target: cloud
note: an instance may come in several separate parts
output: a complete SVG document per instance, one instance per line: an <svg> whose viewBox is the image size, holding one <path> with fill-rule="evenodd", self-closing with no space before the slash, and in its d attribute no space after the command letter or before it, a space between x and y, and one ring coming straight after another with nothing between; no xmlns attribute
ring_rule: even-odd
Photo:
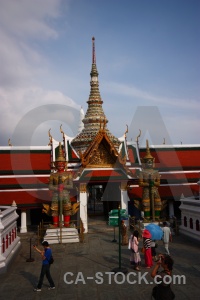
<svg viewBox="0 0 200 300"><path fill-rule="evenodd" d="M84 106L86 97L85 78L79 77L89 75L85 71L89 53L87 47L87 56L84 56L86 50L82 41L83 36L90 34L88 30L88 10L86 5L81 17L86 21L86 27L77 18L77 12L76 5L69 6L72 0L0 0L0 99L1 103L0 120L0 125L3 130L0 134L0 145L7 145L8 138L12 137L21 120L31 111L45 105L56 104L69 106L79 111L79 106L69 97L57 89L61 89L80 100L84 98ZM196 141L198 134L198 123L199 99L184 99L169 96L168 90L162 88L161 97L152 90L145 90L144 85L140 84L141 89L134 85L124 83L127 79L130 83L129 73L127 67L132 61L132 56L124 55L117 47L114 55L120 55L116 60L116 64L111 66L104 59L101 65L116 71L117 77L112 77L114 82L100 82L100 91L102 95L108 93L112 100L104 103L106 116L110 113L109 126L113 124L112 132L119 137L130 120L130 124L136 107L151 105L159 107L164 121L171 130L171 137L176 133L179 141L182 131L184 135L183 140L186 140L186 135ZM34 129L34 143L37 144L37 133L39 143L45 140L40 136L39 130L47 132L51 123L44 116L44 123L39 123ZM64 121L64 114L60 119L58 111L54 116L54 127ZM143 59L135 59L136 70L143 63ZM106 48L104 43L101 53L110 52L109 43ZM93 34L99 30L98 24L92 27ZM66 12L70 7L70 21L69 25ZM138 135L138 128L135 129L131 138ZM23 128L29 128L28 118ZM51 119L53 114L43 111ZM120 32L117 32L117 43L119 42ZM13 144L19 143L20 139L16 139ZM176 87L181 89L181 95L185 91L180 87ZM70 56L65 55L69 49ZM122 33L124 36L124 29L122 25ZM23 139L23 145L28 140ZM186 131L182 128L187 125ZM101 24L99 28L103 30ZM50 45L52 47L48 53ZM56 86L55 90L51 86ZM126 45L130 48L131 44Z"/></svg>
<svg viewBox="0 0 200 300"><path fill-rule="evenodd" d="M1 145L7 144L8 138L13 138L13 144L19 144L20 142L24 145L28 141L25 132L29 133L29 128L34 121L26 118L27 114L44 105L46 107L51 104L66 105L76 110L80 108L73 100L60 92L50 89L45 89L40 83L40 78L49 73L48 68L48 58L41 53L34 41L37 40L55 39L59 37L59 32L56 28L55 23L61 16L61 0L48 0L48 6L47 1L33 0L0 0L1 9L0 10L0 64L1 68L0 75L0 99L1 103L0 122L0 126L5 129L1 133L0 140ZM44 123L52 119L59 121L64 119L62 108L59 113L54 111L54 116L47 111L43 110ZM18 130L17 134L17 138L15 138L17 127L21 130L21 138ZM41 119L38 125L34 123L35 131L38 126L41 126ZM43 137L39 134L38 139L40 144ZM37 120L37 114L35 114L33 119ZM22 124L20 128L18 124Z"/></svg>
<svg viewBox="0 0 200 300"><path fill-rule="evenodd" d="M46 59L39 51L33 41L36 40L54 39L59 36L59 32L55 29L55 25L52 21L59 17L60 17L61 4L61 0L48 0L48 6L46 1L34 0L35 1L29 0L1 0L0 3L1 7L0 12L0 38L1 42L0 47L0 57L1 67L0 78L1 86L7 87L8 86L22 85L27 86L27 84L31 84L38 73L41 73L41 62L45 65Z"/></svg>
<svg viewBox="0 0 200 300"><path fill-rule="evenodd" d="M120 128L118 124L120 118L121 125L125 127L127 123L129 127L128 140L135 140L141 128L142 134L140 141L142 145L145 140L144 135L149 133L151 137L151 142L155 144L162 144L165 138L166 144L180 144L180 142L187 144L199 144L198 136L199 126L199 117L198 112L200 108L200 102L197 100L192 100L176 98L159 97L156 95L147 92L134 86L113 82L107 82L109 81L103 83L104 89L108 95L112 93L112 97L115 99L115 103L119 103L117 106L110 103L108 106L112 120L110 118L109 127L111 132L118 136L122 134L115 131ZM155 113L153 110L156 108L159 112ZM149 116L153 116L150 121ZM107 116L108 118L108 111L106 111ZM113 97L115 93L116 97Z"/></svg>
<svg viewBox="0 0 200 300"><path fill-rule="evenodd" d="M48 38L54 38L58 37L58 33L51 25L51 20L59 17L61 13L60 9L61 7L61 0L51 0L45 1L37 0L31 1L33 0L8 0L1 0L0 3L1 7L0 14L0 22L1 26L6 33L13 36L18 37L24 37L41 39Z"/></svg>
<svg viewBox="0 0 200 300"><path fill-rule="evenodd" d="M173 139L174 144L181 144L179 143L186 144L200 144L198 137L199 135L199 116L191 115L191 117L187 114L185 117L182 115L177 114L176 116L172 115L169 114L169 115L165 117L165 122L169 132L170 132ZM169 143L168 139L167 141L166 139L166 143Z"/></svg>
<svg viewBox="0 0 200 300"><path fill-rule="evenodd" d="M180 107L180 103L182 108L188 109L192 109L196 110L198 105L200 109L200 102L194 99L185 99L173 98L169 98L162 96L157 96L150 93L144 90L142 90L132 85L121 84L116 82L106 82L105 81L104 86L107 90L108 91L112 91L112 93L115 93L119 95L122 95L138 99L141 99L145 101L144 104L148 104L149 106L149 100L153 102L152 106L153 105L161 105L176 106Z"/></svg>
<svg viewBox="0 0 200 300"><path fill-rule="evenodd" d="M25 114L23 116L20 120L15 127L13 135L11 141L13 145L31 145L31 141L32 143L34 139L34 145L39 145L37 144L43 145L47 143L47 135L51 121L55 121L59 127L62 123L63 124L68 127L73 134L73 136L77 134L78 127L79 123L79 110L71 106L64 104L45 104L47 105L42 105L30 110ZM40 126L39 134L39 138L35 141L34 135L38 128ZM58 135L58 140L61 139L61 134ZM46 129L48 125L48 130ZM55 136L52 137L55 138Z"/></svg>
<svg viewBox="0 0 200 300"><path fill-rule="evenodd" d="M40 117L41 117L41 107L43 104L42 114L43 118L43 122L54 120L58 120L60 124L64 121L64 111L65 113L66 122L71 122L70 116L66 112L72 110L77 110L76 117L76 123L79 119L79 114L80 106L76 104L73 100L58 91L45 90L41 88L36 86L26 88L16 88L8 90L0 89L0 97L2 105L1 108L3 113L1 115L0 124L4 129L4 137L5 138L1 137L1 145L8 142L7 141L9 137L14 145L19 145L20 141L24 146L28 142L27 135L23 132L27 132L28 135L29 133L28 129L34 119L34 131L42 122L40 118L37 125L35 122L38 117L37 112L37 108L40 113ZM38 133L38 141L34 139L36 144L40 144L44 136ZM20 129L17 130L17 138L15 133L14 133L21 122ZM31 118L26 118L27 114L32 112L35 114L30 114ZM49 110L52 105L56 105L53 110ZM73 124L73 129L74 135L76 132ZM31 136L34 132L31 128ZM64 110L61 108L64 104ZM20 131L22 136L20 137ZM14 136L14 141L13 138L13 134Z"/></svg>
<svg viewBox="0 0 200 300"><path fill-rule="evenodd" d="M8 36L1 29L0 32L0 38L1 42L0 47L0 53L1 69L0 76L1 88L2 86L6 88L17 86L22 84L24 85L29 81L30 81L33 74L33 70L31 70L30 65L26 60L22 51L19 46L15 41L15 40Z"/></svg>

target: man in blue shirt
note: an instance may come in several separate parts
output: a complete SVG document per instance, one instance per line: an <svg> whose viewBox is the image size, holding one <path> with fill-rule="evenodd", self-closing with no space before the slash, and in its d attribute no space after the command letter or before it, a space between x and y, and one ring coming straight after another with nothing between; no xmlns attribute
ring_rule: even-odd
<svg viewBox="0 0 200 300"><path fill-rule="evenodd" d="M42 266L39 281L37 286L38 287L33 290L40 293L41 289L43 282L43 281L45 274L50 284L49 289L55 289L55 285L51 276L50 271L50 260L52 255L52 251L47 241L43 241L42 244L42 245L44 248L44 250L43 251L39 250L34 244L33 246L36 251L41 254L42 260Z"/></svg>

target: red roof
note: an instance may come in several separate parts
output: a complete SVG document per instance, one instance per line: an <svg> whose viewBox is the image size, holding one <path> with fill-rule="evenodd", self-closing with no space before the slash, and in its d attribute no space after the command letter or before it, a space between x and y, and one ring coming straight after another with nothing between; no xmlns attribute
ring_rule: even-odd
<svg viewBox="0 0 200 300"><path fill-rule="evenodd" d="M48 189L48 177L42 177L36 176L26 177L26 175L41 174L50 174L50 170L51 154L50 150L36 150L32 151L16 150L12 151L8 150L4 150L0 152L1 163L0 166L0 201L1 205L10 205L15 200L18 205L22 207L33 205L32 206L36 207L47 201L51 201L51 194ZM151 148L150 151L156 162L156 167L159 171L161 176L161 185L159 188L159 192L162 199L174 199L179 200L182 194L186 197L191 196L191 194L198 195L199 191L198 185L196 184L200 177L199 171L200 169L200 147L190 146L192 147L180 147L170 148L163 145L163 147ZM98 169L93 170L88 169L84 169L79 182L105 182L110 181L114 182L129 181L124 171L119 169ZM136 171L134 167L137 162L137 157L135 147L129 147L129 156L132 166L131 172L133 173L133 177L136 177ZM142 199L142 189L138 186L131 189L129 193L131 199ZM16 177L2 178L8 175L13 175L24 175L24 177ZM145 155L147 149L141 149L140 152L141 157ZM77 160L75 153L71 150L71 159ZM72 190L70 196L76 199L76 192ZM136 184L139 182L134 179L131 184ZM25 191L25 189L36 189L33 191ZM9 188L9 192L3 191ZM47 190L42 190L45 186ZM16 189L21 191L12 191ZM184 184L189 182L189 185ZM187 172L182 172L184 170Z"/></svg>
<svg viewBox="0 0 200 300"><path fill-rule="evenodd" d="M172 170L177 169L190 170L195 170L199 169L200 171L200 147L196 147L170 148L166 148L162 147L164 148L151 148L150 150L151 154L155 159L155 168L160 169L158 170L165 169ZM144 157L146 153L146 149L140 149L140 155L142 159Z"/></svg>
<svg viewBox="0 0 200 300"><path fill-rule="evenodd" d="M49 176L47 177L16 177L2 178L0 175L0 188L2 188L2 186L17 185L23 185L40 184L48 184L49 180Z"/></svg>
<svg viewBox="0 0 200 300"><path fill-rule="evenodd" d="M43 171L50 172L51 157L50 152L48 153L34 153L28 152L30 153L24 153L19 151L19 153L1 153L1 155L0 174L4 174L8 173L5 171L10 171L15 174L15 171Z"/></svg>
<svg viewBox="0 0 200 300"><path fill-rule="evenodd" d="M10 190L9 192L3 192L5 191L0 192L0 201L1 205L11 205L14 199L15 203L16 201L17 206L22 206L20 205L26 206L33 205L37 206L47 201L51 201L50 192L47 190L26 191L25 190L15 191Z"/></svg>
<svg viewBox="0 0 200 300"><path fill-rule="evenodd" d="M81 175L80 180L89 181L106 181L110 180L114 181L127 180L127 177L125 173L122 172L124 171L118 170L102 170L98 169L100 170L84 170L82 174Z"/></svg>
<svg viewBox="0 0 200 300"><path fill-rule="evenodd" d="M166 200L173 199L180 200L181 195L182 195L183 193L184 197L189 197L193 195L198 195L198 189L199 189L197 184L191 185L183 185L179 184L181 185L168 185L162 186L162 185L158 188L161 199L163 200L168 199ZM142 199L142 188L138 186L134 186L136 187L132 187L128 192L130 199Z"/></svg>

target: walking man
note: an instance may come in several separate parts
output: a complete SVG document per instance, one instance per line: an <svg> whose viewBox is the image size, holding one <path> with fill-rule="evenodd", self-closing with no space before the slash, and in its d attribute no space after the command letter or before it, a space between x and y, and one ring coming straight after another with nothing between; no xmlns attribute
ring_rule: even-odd
<svg viewBox="0 0 200 300"><path fill-rule="evenodd" d="M163 222L163 241L166 253L166 254L170 255L169 248L169 242L172 242L172 235L170 229L167 225L167 222Z"/></svg>
<svg viewBox="0 0 200 300"><path fill-rule="evenodd" d="M43 283L43 281L45 274L50 284L49 289L52 290L50 289L55 289L55 285L51 276L50 271L50 260L52 255L52 251L50 247L49 248L49 244L47 241L43 241L42 244L44 250L39 250L34 244L33 246L35 250L39 253L40 253L42 260L42 266L39 281L37 286L38 287L33 290L40 293Z"/></svg>

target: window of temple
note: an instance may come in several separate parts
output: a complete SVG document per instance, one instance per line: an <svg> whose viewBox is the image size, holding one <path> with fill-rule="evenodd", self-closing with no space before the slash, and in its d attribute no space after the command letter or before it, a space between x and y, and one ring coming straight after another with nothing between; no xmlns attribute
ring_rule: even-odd
<svg viewBox="0 0 200 300"><path fill-rule="evenodd" d="M184 220L184 226L187 227L187 217L185 215Z"/></svg>
<svg viewBox="0 0 200 300"><path fill-rule="evenodd" d="M193 220L194 219L190 218L190 229L193 229Z"/></svg>
<svg viewBox="0 0 200 300"><path fill-rule="evenodd" d="M196 220L196 230L199 231L200 231L199 224L199 220Z"/></svg>

